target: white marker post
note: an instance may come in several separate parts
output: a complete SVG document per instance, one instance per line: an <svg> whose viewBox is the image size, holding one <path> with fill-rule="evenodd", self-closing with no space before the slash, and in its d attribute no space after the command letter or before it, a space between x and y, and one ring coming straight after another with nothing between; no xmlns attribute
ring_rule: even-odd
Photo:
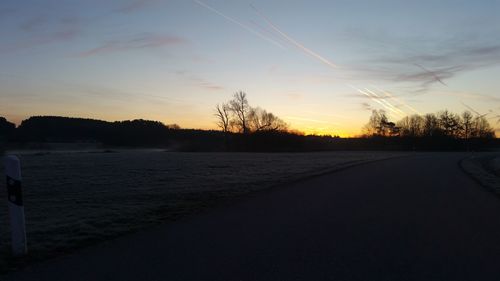
<svg viewBox="0 0 500 281"><path fill-rule="evenodd" d="M15 156L10 155L5 157L5 171L7 184L8 200L8 207L10 220L11 232L12 250L14 256L19 257L25 255L27 251L24 210L21 185L21 173L20 160Z"/></svg>

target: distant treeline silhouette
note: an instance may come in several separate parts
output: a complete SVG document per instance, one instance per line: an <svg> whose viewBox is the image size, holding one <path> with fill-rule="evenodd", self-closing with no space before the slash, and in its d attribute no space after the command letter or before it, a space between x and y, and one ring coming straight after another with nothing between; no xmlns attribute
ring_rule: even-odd
<svg viewBox="0 0 500 281"><path fill-rule="evenodd" d="M411 147L411 149L428 150L436 149L439 150L483 149L499 143L496 139L494 130L489 123L485 115L474 115L467 110L460 115L445 110L435 114L431 113L422 116L417 114L405 117L397 122L390 122L384 110L373 110L368 123L364 126L365 137L373 139L379 139L384 142L396 144L403 147Z"/></svg>
<svg viewBox="0 0 500 281"><path fill-rule="evenodd" d="M366 135L371 136L383 136L388 137L392 136L405 137L432 137L443 136L451 138L459 139L482 138L486 139L495 137L493 129L484 115L477 115L474 117L469 111L465 111L460 115L445 110L436 114L430 113L422 116L417 114L405 117L396 123L389 121L384 110L373 110L369 121L364 128Z"/></svg>
<svg viewBox="0 0 500 281"><path fill-rule="evenodd" d="M493 137L491 128L483 124L457 130L438 125L429 133L419 125L414 125L416 117L409 117L400 122L390 124L383 112L377 111L366 126L367 136L358 138L343 138L328 136L305 135L288 131L283 127L270 126L265 129L258 129L249 120L245 134L241 123L233 129L224 131L183 129L176 125L166 125L158 121L139 120L110 122L90 119L49 116L37 116L26 119L17 127L4 118L0 118L0 144L15 148L41 148L48 143L89 143L104 147L147 147L162 148L174 151L236 151L259 152L293 152L339 150L477 150L498 149L500 141ZM485 131L479 134L475 126L481 126ZM441 122L438 113L436 125Z"/></svg>
<svg viewBox="0 0 500 281"><path fill-rule="evenodd" d="M100 120L52 116L35 116L22 121L19 127L9 131L3 138L15 143L66 143L77 142L86 143L98 142L105 145L116 146L142 146L146 147L155 146L166 146L173 145L169 142L174 134L178 139L191 138L191 134L199 135L202 132L207 135L211 135L211 131L191 130L180 130L179 125L166 125L160 122L140 119L137 120L109 122Z"/></svg>

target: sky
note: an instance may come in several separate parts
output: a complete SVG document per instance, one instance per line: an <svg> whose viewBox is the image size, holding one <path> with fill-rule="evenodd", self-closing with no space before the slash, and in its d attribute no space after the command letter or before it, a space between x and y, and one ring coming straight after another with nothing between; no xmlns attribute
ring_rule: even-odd
<svg viewBox="0 0 500 281"><path fill-rule="evenodd" d="M396 121L407 115L431 113L446 109L458 113L468 110L476 114L485 114L495 128L500 127L500 78L500 1L355 1L322 1L126 0L118 1L36 0L1 0L0 8L0 115L18 124L24 119L36 115L51 115L93 118L111 121L142 118L177 124L184 128L215 129L214 105L228 101L236 91L246 91L250 104L272 112L287 122L291 128L309 133L353 136L358 135L374 109L384 109L391 120Z"/></svg>

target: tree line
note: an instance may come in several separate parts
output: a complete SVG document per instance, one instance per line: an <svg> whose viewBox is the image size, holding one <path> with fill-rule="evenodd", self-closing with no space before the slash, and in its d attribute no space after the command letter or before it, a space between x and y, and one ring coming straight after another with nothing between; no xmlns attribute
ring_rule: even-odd
<svg viewBox="0 0 500 281"><path fill-rule="evenodd" d="M111 122L91 119L50 116L37 116L26 119L17 127L0 116L0 153L3 146L16 149L29 148L42 148L45 143L93 143L107 147L152 147L175 151L237 151L260 152L294 152L337 150L487 150L500 148L500 140L494 137L494 132L485 116L474 116L468 111L458 115L445 110L436 114L416 115L405 117L396 122L391 122L384 111L373 111L369 121L364 128L365 133L364 137L348 138L325 136L306 135L289 130L289 125L272 113L258 107L250 106L246 94L240 91L234 94L230 100L215 107L214 114L219 130L182 129L177 125L166 125L161 122L141 119Z"/></svg>
<svg viewBox="0 0 500 281"><path fill-rule="evenodd" d="M440 138L445 137L455 139L490 139L495 137L494 130L484 115L479 115L473 116L471 112L465 111L459 115L446 110L437 113L433 113L422 115L414 114L416 115L407 116L396 122L390 122L384 110L373 110L369 122L365 125L364 130L366 136L399 137L422 138L422 137L431 138Z"/></svg>

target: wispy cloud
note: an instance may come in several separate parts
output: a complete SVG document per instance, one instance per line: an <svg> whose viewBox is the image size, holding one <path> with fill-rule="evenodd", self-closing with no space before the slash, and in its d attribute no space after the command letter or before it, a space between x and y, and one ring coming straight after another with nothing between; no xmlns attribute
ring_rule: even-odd
<svg viewBox="0 0 500 281"><path fill-rule="evenodd" d="M130 13L138 11L144 9L149 6L153 3L159 1L157 0L132 0L134 1L130 1L124 5L123 5L115 10L118 12L123 13Z"/></svg>
<svg viewBox="0 0 500 281"><path fill-rule="evenodd" d="M6 53L18 51L23 49L27 49L39 46L44 45L63 42L71 40L76 38L80 34L80 30L75 28L70 28L63 30L49 33L41 34L25 40L9 44L0 44L0 53Z"/></svg>
<svg viewBox="0 0 500 281"><path fill-rule="evenodd" d="M32 32L36 30L38 30L43 26L48 23L48 18L42 15L38 15L36 16L31 18L21 23L19 26L20 29L26 32Z"/></svg>
<svg viewBox="0 0 500 281"><path fill-rule="evenodd" d="M68 18L51 19L42 15L38 15L23 21L19 25L19 29L23 31L14 41L11 42L7 41L11 38L5 38L1 44L0 42L0 53L8 53L50 44L61 43L75 39L81 32L81 25L77 18L74 17Z"/></svg>
<svg viewBox="0 0 500 281"><path fill-rule="evenodd" d="M454 34L437 38L429 36L399 37L384 33L375 34L365 31L350 31L345 40L354 40L353 46L367 46L360 50L362 58L349 67L343 67L350 75L352 79L363 79L368 77L372 79L413 84L416 92L426 92L433 84L449 85L448 80L462 73L500 64L500 43L496 37L485 31L478 32L474 35L462 34L458 31Z"/></svg>
<svg viewBox="0 0 500 281"><path fill-rule="evenodd" d="M175 74L181 77L186 80L191 84L198 87L206 90L217 91L223 90L226 88L225 87L209 81L205 79L200 77L197 75L191 74L185 71L177 71Z"/></svg>
<svg viewBox="0 0 500 281"><path fill-rule="evenodd" d="M297 101L302 99L303 97L304 96L300 93L291 92L293 93L289 93L285 94L286 97L292 100Z"/></svg>
<svg viewBox="0 0 500 281"><path fill-rule="evenodd" d="M368 111L373 111L374 109L370 104L366 102L362 102L361 105L362 109Z"/></svg>
<svg viewBox="0 0 500 281"><path fill-rule="evenodd" d="M0 7L0 19L4 19L2 18L6 17L10 15L12 15L17 11L11 8L4 8Z"/></svg>
<svg viewBox="0 0 500 281"><path fill-rule="evenodd" d="M427 73L432 77L438 82L442 84L443 85L447 86L447 84L443 82L439 76L433 71L429 70L421 65L417 63L414 63L414 65L420 68L425 72Z"/></svg>
<svg viewBox="0 0 500 281"><path fill-rule="evenodd" d="M500 97L484 94L470 92L456 91L445 91L441 92L435 93L436 95L456 97L462 99L468 99L478 101L486 102L495 104L499 104L500 102Z"/></svg>
<svg viewBox="0 0 500 281"><path fill-rule="evenodd" d="M131 39L110 41L103 44L99 46L86 51L81 52L76 56L81 57L88 57L98 55L131 50L135 49L156 48L172 45L188 44L188 40L182 37L167 35L154 35L148 34L144 35L137 36Z"/></svg>
<svg viewBox="0 0 500 281"><path fill-rule="evenodd" d="M192 81L198 86L205 89L210 90L218 91L226 89L224 87L213 83L200 78L194 78L193 76Z"/></svg>

